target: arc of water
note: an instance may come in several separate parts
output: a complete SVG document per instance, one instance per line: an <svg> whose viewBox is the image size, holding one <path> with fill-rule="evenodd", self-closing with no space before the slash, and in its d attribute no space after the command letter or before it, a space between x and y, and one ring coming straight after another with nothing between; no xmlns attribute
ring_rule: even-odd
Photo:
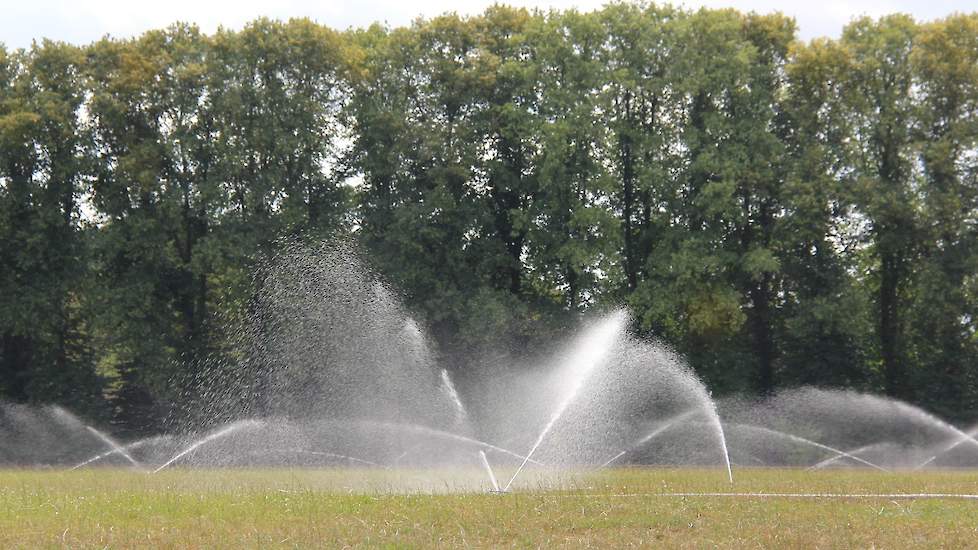
<svg viewBox="0 0 978 550"><path fill-rule="evenodd" d="M978 428L977 428L966 433L956 429L955 430L959 431L963 437L959 437L950 444L945 447L932 456L914 467L913 470L918 470L923 468L935 461L938 458L964 443L969 442L975 442L975 436L978 435Z"/></svg>
<svg viewBox="0 0 978 550"><path fill-rule="evenodd" d="M742 428L757 431L784 438L800 443L811 446L840 455L878 470L885 472L889 472L889 470L880 466L853 455L841 450L792 434L760 426L745 424L729 424Z"/></svg>
<svg viewBox="0 0 978 550"><path fill-rule="evenodd" d="M680 422L701 412L700 410L694 409L675 415L667 420L658 427L628 447L606 461L599 466L599 468L605 468L627 453L644 445L656 437L669 430Z"/></svg>
<svg viewBox="0 0 978 550"><path fill-rule="evenodd" d="M932 462L941 455L947 452L961 444L968 443L978 447L978 439L975 438L975 431L969 434L943 420L938 417L919 408L901 401L890 401L894 406L903 413L909 416L921 419L946 432L949 432L957 437L946 448L915 467L914 469L920 469Z"/></svg>
<svg viewBox="0 0 978 550"><path fill-rule="evenodd" d="M155 474L166 468L181 458L205 444L228 435L229 434L242 428L261 425L261 421L249 420L234 423L208 435L198 440L171 458L152 472Z"/></svg>
<svg viewBox="0 0 978 550"><path fill-rule="evenodd" d="M715 402L711 399L709 395L706 396L707 409L712 420L712 424L718 437L724 461L728 475L728 481L733 484L732 468L724 428L716 408Z"/></svg>
<svg viewBox="0 0 978 550"><path fill-rule="evenodd" d="M396 457L395 456L394 462L395 466L397 466L400 460L409 454L410 450L405 450L407 451L404 451Z"/></svg>
<svg viewBox="0 0 978 550"><path fill-rule="evenodd" d="M607 467L614 462L619 458L627 453L631 449L627 449L621 451L600 465L598 468L602 469Z"/></svg>
<svg viewBox="0 0 978 550"><path fill-rule="evenodd" d="M810 471L821 469L831 464L847 457L842 454L837 454L810 466L805 470ZM873 443L846 452L850 454L854 455L884 444L885 443Z"/></svg>
<svg viewBox="0 0 978 550"><path fill-rule="evenodd" d="M467 412L462 402L453 382L446 369L441 369L441 379L446 392L452 401L456 409L456 424L463 424L468 417Z"/></svg>
<svg viewBox="0 0 978 550"><path fill-rule="evenodd" d="M363 425L384 427L390 429L409 430L424 434L447 439L451 439L471 445L498 452L520 460L528 459L528 457L490 443L469 437L442 430L421 425L388 422L368 421L357 421L357 423ZM543 466L546 464L531 459L530 462L539 466Z"/></svg>
<svg viewBox="0 0 978 550"><path fill-rule="evenodd" d="M478 452L483 466L487 472L494 491L497 492L501 492L496 478L490 464L484 451L480 449Z"/></svg>
<svg viewBox="0 0 978 550"><path fill-rule="evenodd" d="M573 364L571 369L572 383L569 390L559 404L554 413L537 438L527 455L503 490L507 492L512 484L519 475L569 405L575 399L581 388L592 372L603 360L623 329L627 316L623 310L619 310L600 323L588 336L581 341L572 357L579 356L577 363Z"/></svg>
<svg viewBox="0 0 978 550"><path fill-rule="evenodd" d="M384 467L378 463L363 459L346 455L323 451L317 451L302 449L276 449L276 451L286 453L306 454L311 455L328 457L341 459L349 461L377 467Z"/></svg>
<svg viewBox="0 0 978 550"><path fill-rule="evenodd" d="M117 449L112 449L108 451L100 454L99 454L73 466L69 471L73 471L113 455L118 453Z"/></svg>
<svg viewBox="0 0 978 550"><path fill-rule="evenodd" d="M110 450L92 457L76 465L68 470L71 471L78 469L108 457L119 453L118 449L114 448ZM162 439L158 436L143 439L121 447L127 451L134 450L147 444L152 441Z"/></svg>
<svg viewBox="0 0 978 550"><path fill-rule="evenodd" d="M91 426L86 425L85 428L102 442L109 446L112 452L120 454L134 466L138 468L143 466L137 461L121 446L110 437Z"/></svg>

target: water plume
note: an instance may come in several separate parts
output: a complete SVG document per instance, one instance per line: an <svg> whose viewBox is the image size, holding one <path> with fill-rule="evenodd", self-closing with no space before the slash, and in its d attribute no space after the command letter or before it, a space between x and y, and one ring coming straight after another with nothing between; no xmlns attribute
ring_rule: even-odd
<svg viewBox="0 0 978 550"><path fill-rule="evenodd" d="M90 457L70 468L69 471L77 470L78 469L100 461L114 455L119 454L123 451L128 453L146 445L166 439L166 436L153 436L155 437L145 438L129 444L116 448L114 447L108 451Z"/></svg>
<svg viewBox="0 0 978 550"><path fill-rule="evenodd" d="M90 426L85 426L85 428L108 446L112 452L119 454L127 460L134 466L141 469L141 464L134 459L127 451L127 450L107 435L96 429Z"/></svg>
<svg viewBox="0 0 978 550"><path fill-rule="evenodd" d="M58 407L0 403L0 464L80 468L113 457L160 472L178 463L190 467L296 467L337 469L350 479L386 475L398 489L484 490L487 477L494 492L533 486L561 487L575 473L622 465L648 464L723 468L732 482L731 454L771 466L804 466L816 470L841 461L878 470L936 463L975 467L978 453L953 452L958 448L978 449L975 431L968 433L926 411L894 399L848 391L799 388L758 400L730 396L717 400L679 354L662 342L630 334L626 309L584 318L572 337L521 349L507 345L457 352L449 366L440 363L447 354L427 332L425 321L406 308L400 297L349 242L308 244L288 239L256 270L254 299L246 319L230 328L234 353L193 366L191 379L179 381L187 396L174 405L167 432L128 443L118 442L109 430Z"/></svg>
<svg viewBox="0 0 978 550"><path fill-rule="evenodd" d="M764 434L787 439L791 441L833 453L836 455L841 456L883 472L889 472L887 469L841 450L832 447L800 436L759 426L755 426L739 424L734 424L735 427Z"/></svg>
<svg viewBox="0 0 978 550"><path fill-rule="evenodd" d="M488 475L492 486L494 491L497 492L501 491L497 480L492 468L484 451L479 450L478 455L479 453L480 460Z"/></svg>
<svg viewBox="0 0 978 550"><path fill-rule="evenodd" d="M606 468L623 456L629 452L644 445L655 438L676 426L681 422L701 413L699 410L690 410L668 419L659 426L628 447L622 450L617 454L601 464L599 468Z"/></svg>
<svg viewBox="0 0 978 550"><path fill-rule="evenodd" d="M614 342L620 335L627 321L627 314L621 310L611 314L586 333L575 348L565 374L568 384L563 397L550 419L541 432L518 468L503 490L508 490L564 412L577 395L581 388L594 369L598 367L605 358Z"/></svg>
<svg viewBox="0 0 978 550"><path fill-rule="evenodd" d="M821 469L834 463L853 455L857 455L871 449L886 445L886 443L872 443L874 444L865 445L856 449L849 450L844 453L838 453L834 456L830 457L808 467L807 470L812 471Z"/></svg>
<svg viewBox="0 0 978 550"><path fill-rule="evenodd" d="M463 425L467 420L468 415L453 382L446 369L441 369L441 379L444 387L456 408L456 424Z"/></svg>
<svg viewBox="0 0 978 550"><path fill-rule="evenodd" d="M153 471L153 473L158 473L182 458L200 447L218 439L225 437L234 432L244 428L260 426L261 422L253 420L247 420L231 424L213 432L199 439L169 459Z"/></svg>
<svg viewBox="0 0 978 550"><path fill-rule="evenodd" d="M955 428L951 427L954 432L960 434L960 436L953 440L946 446L942 448L936 453L925 460L916 465L914 469L920 469L925 467L932 463L940 457L946 454L965 443L975 443L975 436L978 435L978 428L966 433Z"/></svg>

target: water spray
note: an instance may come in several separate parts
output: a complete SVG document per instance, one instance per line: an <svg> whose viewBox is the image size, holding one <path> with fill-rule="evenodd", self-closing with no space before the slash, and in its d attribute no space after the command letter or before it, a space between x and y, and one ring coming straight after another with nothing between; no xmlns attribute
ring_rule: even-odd
<svg viewBox="0 0 978 550"><path fill-rule="evenodd" d="M233 432L245 427L261 425L261 421L250 420L232 424L216 432L214 432L198 440L171 458L151 473L158 473L183 457L192 452L201 446L215 440L226 436Z"/></svg>
<svg viewBox="0 0 978 550"><path fill-rule="evenodd" d="M603 362L606 356L615 342L619 338L627 320L627 316L624 310L619 310L608 317L586 334L576 348L576 352L571 355L575 360L570 366L571 384L569 390L540 434L513 476L503 490L507 492L512 484L519 475L543 441L569 405L576 397L584 383L596 367Z"/></svg>
<svg viewBox="0 0 978 550"><path fill-rule="evenodd" d="M480 450L478 452L482 464L485 469L486 470L493 488L491 492L498 493L502 492L499 486L495 475L484 451Z"/></svg>
<svg viewBox="0 0 978 550"><path fill-rule="evenodd" d="M93 427L85 425L85 428L99 439L110 447L113 453L119 454L129 461L134 466L138 468L142 468L142 465L138 462L127 452L125 448L120 445L107 435L98 430Z"/></svg>
<svg viewBox="0 0 978 550"><path fill-rule="evenodd" d="M621 457L633 450L639 448L658 436L667 431L679 423L701 412L698 410L690 410L675 416L667 420L663 424L646 435L627 448L623 450L600 465L599 470L609 466Z"/></svg>
<svg viewBox="0 0 978 550"><path fill-rule="evenodd" d="M734 424L734 426L750 430L757 431L784 438L792 441L824 450L860 463L883 472L889 472L890 470L851 454L833 447L792 434L755 425L741 424Z"/></svg>

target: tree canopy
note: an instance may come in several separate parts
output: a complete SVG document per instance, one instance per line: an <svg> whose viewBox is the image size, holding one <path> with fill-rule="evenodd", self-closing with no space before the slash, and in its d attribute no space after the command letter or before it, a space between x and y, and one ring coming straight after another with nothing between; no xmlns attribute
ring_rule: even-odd
<svg viewBox="0 0 978 550"><path fill-rule="evenodd" d="M136 432L154 431L185 389L173 381L193 378L205 362L219 356L232 368L242 351L234 328L252 312L263 283L255 268L282 239L355 239L374 268L392 283L461 375L484 366L476 359L497 346L520 350L544 344L585 311L626 303L639 333L660 339L680 352L714 392L766 393L801 384L856 388L908 399L954 419L978 420L978 14L958 14L924 24L902 15L853 20L838 39L797 40L794 20L784 16L615 2L596 12L532 11L497 5L474 17L446 14L402 28L373 27L339 32L307 20L256 20L241 30L206 35L183 23L127 40L107 39L82 47L46 40L0 57L0 398L23 402L59 402Z"/></svg>

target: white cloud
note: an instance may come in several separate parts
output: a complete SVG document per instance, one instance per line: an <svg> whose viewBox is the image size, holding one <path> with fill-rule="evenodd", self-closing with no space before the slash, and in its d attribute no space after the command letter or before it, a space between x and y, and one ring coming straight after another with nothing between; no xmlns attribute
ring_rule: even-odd
<svg viewBox="0 0 978 550"><path fill-rule="evenodd" d="M206 32L212 32L220 26L238 28L260 16L284 19L291 17L309 17L340 30L352 26L366 26L375 21L385 22L393 26L405 25L418 16L431 17L450 10L472 15L492 4L494 0L422 0L418 2L406 2L402 0L363 0L359 2L310 0L165 0L153 3L127 0L25 0L3 7L3 16L0 20L0 41L11 47L26 47L35 39L44 37L78 43L91 42L106 34L121 37L135 36L148 29L164 27L178 20L197 23ZM733 7L746 11L768 12L779 10L797 18L803 39L824 35L837 36L846 22L859 15L879 16L887 13L904 12L923 20L941 17L956 11L978 11L978 0L824 0L789 3L782 0L686 0L683 4L688 7ZM604 0L512 0L509 4L529 7L590 10L600 7Z"/></svg>

